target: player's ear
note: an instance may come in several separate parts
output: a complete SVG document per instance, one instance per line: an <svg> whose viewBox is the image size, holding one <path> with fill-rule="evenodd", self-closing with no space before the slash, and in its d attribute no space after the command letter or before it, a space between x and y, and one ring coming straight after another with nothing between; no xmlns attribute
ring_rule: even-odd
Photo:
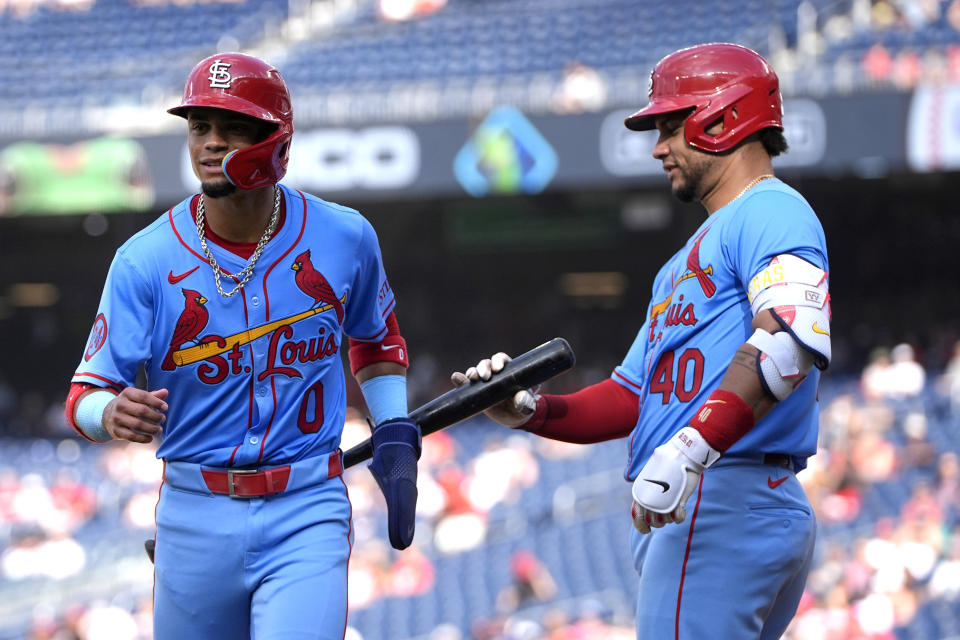
<svg viewBox="0 0 960 640"><path fill-rule="evenodd" d="M724 128L724 118L720 117L709 125L705 130L706 134L712 136L716 136L723 132ZM734 115L733 117L735 117L736 112L734 107L731 111Z"/></svg>

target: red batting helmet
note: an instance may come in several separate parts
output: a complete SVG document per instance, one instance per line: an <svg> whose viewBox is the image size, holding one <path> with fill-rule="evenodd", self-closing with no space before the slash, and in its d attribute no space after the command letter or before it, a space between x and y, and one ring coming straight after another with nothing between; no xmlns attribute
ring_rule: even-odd
<svg viewBox="0 0 960 640"><path fill-rule="evenodd" d="M223 169L227 179L241 189L253 189L276 183L285 175L289 156L289 144L293 131L292 105L288 89L278 70L261 59L238 53L222 53L206 58L197 64L187 78L182 103L167 112L186 118L191 107L206 107L222 109L242 114L277 125L277 129L265 140L227 155L223 162Z"/></svg>
<svg viewBox="0 0 960 640"><path fill-rule="evenodd" d="M733 147L749 135L767 127L782 128L783 112L778 77L766 61L753 50L735 44L709 43L682 49L666 56L658 63L651 74L650 101L648 105L627 118L624 125L633 130L650 130L655 128L655 117L663 114L692 109L685 122L685 140L693 146L709 152L723 152ZM714 136L705 130L722 118L724 126L722 132Z"/></svg>

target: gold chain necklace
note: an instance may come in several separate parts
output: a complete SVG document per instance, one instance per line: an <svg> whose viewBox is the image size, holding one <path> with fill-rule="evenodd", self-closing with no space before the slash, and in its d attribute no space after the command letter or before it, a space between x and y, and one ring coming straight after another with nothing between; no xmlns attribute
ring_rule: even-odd
<svg viewBox="0 0 960 640"><path fill-rule="evenodd" d="M278 223L281 198L279 186L275 186L275 199L273 211L266 227L249 261L242 271L235 276L240 280L236 287L229 292L225 292L221 285L221 277L232 277L230 273L224 272L207 246L204 224L205 216L204 195L201 194L198 202L196 215L197 231L202 249L213 270L217 290L222 297L230 297L236 294L252 277L254 267L270 238L275 230Z"/></svg>
<svg viewBox="0 0 960 640"><path fill-rule="evenodd" d="M730 202L731 203L738 199L743 195L749 190L763 180L776 177L772 174L762 174L749 182Z"/></svg>

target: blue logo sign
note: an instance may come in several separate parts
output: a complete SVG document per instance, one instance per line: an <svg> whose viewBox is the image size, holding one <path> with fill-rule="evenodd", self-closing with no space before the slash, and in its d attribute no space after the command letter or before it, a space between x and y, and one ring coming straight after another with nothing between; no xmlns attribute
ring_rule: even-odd
<svg viewBox="0 0 960 640"><path fill-rule="evenodd" d="M555 175L558 164L557 154L548 142L520 111L512 107L498 107L490 113L456 155L453 167L456 178L467 192L476 197L496 194L539 193L548 185Z"/></svg>

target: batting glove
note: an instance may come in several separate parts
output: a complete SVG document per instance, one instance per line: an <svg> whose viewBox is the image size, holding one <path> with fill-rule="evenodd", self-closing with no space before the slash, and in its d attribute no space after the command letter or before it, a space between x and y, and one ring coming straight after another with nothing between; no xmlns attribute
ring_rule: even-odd
<svg viewBox="0 0 960 640"><path fill-rule="evenodd" d="M408 418L398 418L385 421L375 428L372 435L373 452L372 461L368 467L378 484L386 500L388 515L388 529L390 542L393 547L400 550L404 549L412 543L414 535L417 495L417 462L421 453L421 430L416 423Z"/></svg>
<svg viewBox="0 0 960 640"><path fill-rule="evenodd" d="M712 448L695 428L688 426L680 430L666 443L656 448L653 454L641 470L632 487L633 503L631 513L635 529L645 534L670 522L677 523L683 522L686 516L686 502L699 483L702 472L720 458L720 452Z"/></svg>
<svg viewBox="0 0 960 640"><path fill-rule="evenodd" d="M484 411L489 418L503 425L513 428L520 427L528 421L536 409L537 399L536 389L525 389L516 392L513 396L502 401ZM457 387L479 380L487 381L494 375L500 372L512 358L506 353L498 352L490 358L482 360L476 365L469 368L465 373L455 372L451 375L451 382Z"/></svg>

